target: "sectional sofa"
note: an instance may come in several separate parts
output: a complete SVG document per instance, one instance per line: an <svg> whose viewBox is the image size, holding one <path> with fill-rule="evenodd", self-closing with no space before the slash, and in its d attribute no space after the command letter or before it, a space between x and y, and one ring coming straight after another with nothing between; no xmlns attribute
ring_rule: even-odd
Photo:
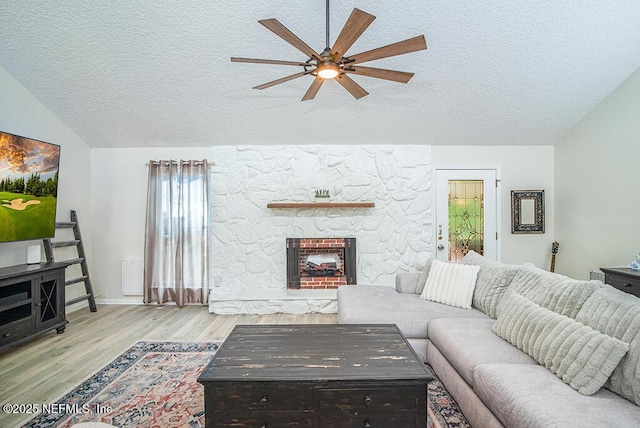
<svg viewBox="0 0 640 428"><path fill-rule="evenodd" d="M444 266L440 261L429 262L422 273L402 273L397 275L395 286L349 285L338 288L338 318L340 323L396 323L417 352L433 369L458 404L470 424L475 427L640 427L640 299L617 290L599 281L580 281L541 270L532 265L508 265L489 260L471 251L460 264L474 267L476 273L472 289L466 288L459 295L471 292L469 305L447 302L447 298L429 297L428 290L433 290L434 282L448 282L451 277L436 277L433 264L437 263L438 273Z"/></svg>

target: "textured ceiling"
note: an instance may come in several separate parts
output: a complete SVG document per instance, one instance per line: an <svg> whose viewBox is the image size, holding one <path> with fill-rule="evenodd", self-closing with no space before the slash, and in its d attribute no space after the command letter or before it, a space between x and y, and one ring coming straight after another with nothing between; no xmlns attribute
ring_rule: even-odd
<svg viewBox="0 0 640 428"><path fill-rule="evenodd" d="M199 146L235 144L293 144L318 143L514 145L554 144L640 66L640 2L636 0L537 0L331 1L331 40L332 44L354 6L378 17L347 53L354 54L424 33L429 49L364 64L416 73L408 85L360 76L352 77L371 94L357 101L336 82L327 81L314 100L300 102L313 77L306 76L259 92L251 87L300 71L288 66L230 63L231 56L303 61L305 56L256 22L261 19L276 18L318 52L325 44L325 2L321 0L222 1L200 0L169 1L131 0L57 0L46 1L2 0L0 4L0 65L91 147Z"/></svg>

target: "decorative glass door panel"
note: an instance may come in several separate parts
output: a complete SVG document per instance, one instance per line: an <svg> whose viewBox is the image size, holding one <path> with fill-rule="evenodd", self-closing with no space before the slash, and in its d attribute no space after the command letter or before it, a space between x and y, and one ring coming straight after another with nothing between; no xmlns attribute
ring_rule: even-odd
<svg viewBox="0 0 640 428"><path fill-rule="evenodd" d="M449 205L448 222L449 260L460 261L468 251L472 250L480 254L484 254L484 214L483 205L484 201L483 186L483 180L449 180Z"/></svg>
<svg viewBox="0 0 640 428"><path fill-rule="evenodd" d="M477 170L455 169L437 169L436 174L436 234L436 257L441 260L460 261L468 251L472 250L491 259L497 260L497 215L496 180L497 174L495 169Z"/></svg>

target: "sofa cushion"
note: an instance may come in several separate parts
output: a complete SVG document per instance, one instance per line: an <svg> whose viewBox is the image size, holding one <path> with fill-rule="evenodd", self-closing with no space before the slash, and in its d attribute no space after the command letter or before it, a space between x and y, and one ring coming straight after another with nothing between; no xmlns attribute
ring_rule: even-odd
<svg viewBox="0 0 640 428"><path fill-rule="evenodd" d="M428 363L434 374L436 374L451 396L458 404L464 416L472 427L487 428L504 428L488 407L486 407L467 381L450 365L448 360L441 354L435 345L431 344L427 350ZM432 428L439 426L434 424L428 427ZM447 426L457 426L460 424L451 424ZM463 427L469 427L465 423Z"/></svg>
<svg viewBox="0 0 640 428"><path fill-rule="evenodd" d="M640 427L640 408L632 403L603 388L593 395L587 396L578 393L542 366L536 365L502 364L482 364L474 369L474 390L485 404L489 407L500 421L507 427L532 428L570 428L617 427Z"/></svg>
<svg viewBox="0 0 640 428"><path fill-rule="evenodd" d="M576 316L577 320L603 333L617 338L628 343L630 347L629 351L615 369L605 387L640 405L640 299L631 295L615 289L608 284L594 292L584 304Z"/></svg>
<svg viewBox="0 0 640 428"><path fill-rule="evenodd" d="M396 274L395 284L396 292L401 293L416 294L417 283L421 273L409 273L403 272Z"/></svg>
<svg viewBox="0 0 640 428"><path fill-rule="evenodd" d="M511 283L521 265L509 265L488 259L477 253L471 250L462 259L461 263L481 266L480 267L473 296L472 306L478 309L493 318L497 317L497 306L507 288Z"/></svg>
<svg viewBox="0 0 640 428"><path fill-rule="evenodd" d="M489 317L476 309L467 310L421 299L419 295L398 293L393 287L373 285L346 285L338 288L337 292L338 314L338 322L344 324L373 323L396 324L407 338L427 338L427 327L430 320L444 317L473 318L489 319Z"/></svg>
<svg viewBox="0 0 640 428"><path fill-rule="evenodd" d="M537 364L530 356L493 333L492 327L496 320L490 319L465 319L442 318L432 320L428 327L428 336L431 341L468 384L473 385L473 371L478 364L493 363Z"/></svg>
<svg viewBox="0 0 640 428"><path fill-rule="evenodd" d="M629 344L600 332L579 322L541 307L516 293L509 291L500 303L501 312L493 328L494 332L531 356L538 362L550 370L565 382L582 394L591 395L601 388L628 350Z"/></svg>
<svg viewBox="0 0 640 428"><path fill-rule="evenodd" d="M473 265L466 265L458 263L444 262L437 260L433 260L427 280L423 291L420 297L424 299L466 309L471 309L473 294L479 269L479 266Z"/></svg>
<svg viewBox="0 0 640 428"><path fill-rule="evenodd" d="M577 280L555 273L544 271L530 264L524 264L517 272L508 289L514 291L541 306L554 312L574 318L587 298L597 289L603 286L602 282L596 280L586 281ZM500 315L500 306L495 313Z"/></svg>

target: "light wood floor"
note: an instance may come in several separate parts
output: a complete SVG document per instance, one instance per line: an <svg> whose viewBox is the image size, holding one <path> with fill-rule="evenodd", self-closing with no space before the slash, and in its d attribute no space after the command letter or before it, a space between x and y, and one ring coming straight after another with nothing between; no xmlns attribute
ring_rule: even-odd
<svg viewBox="0 0 640 428"><path fill-rule="evenodd" d="M210 341L221 343L236 324L252 324L337 323L337 314L322 314L222 315L210 314L206 307L144 306L100 305L97 312L91 313L87 307L66 315L69 322L63 335L52 331L15 348L0 353L0 403L25 404L33 403L50 404L124 351L138 340ZM0 427L18 426L27 419L29 415L9 415L0 410Z"/></svg>

